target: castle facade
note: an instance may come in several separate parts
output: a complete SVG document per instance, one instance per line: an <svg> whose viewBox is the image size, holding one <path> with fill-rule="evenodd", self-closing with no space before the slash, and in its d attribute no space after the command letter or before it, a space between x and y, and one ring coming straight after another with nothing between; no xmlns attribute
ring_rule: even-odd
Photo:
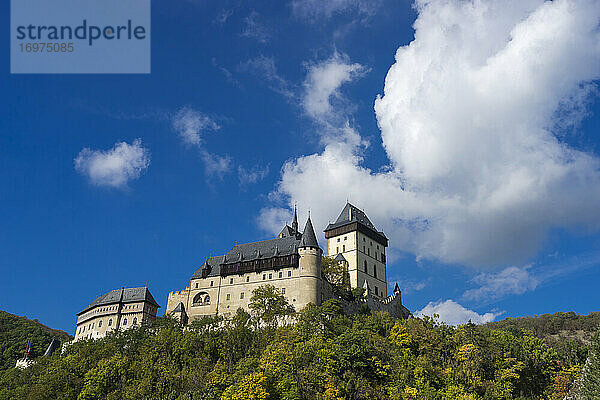
<svg viewBox="0 0 600 400"><path fill-rule="evenodd" d="M159 306L152 296L149 290L145 287L139 287L137 288L123 288L113 290L97 298L78 314L74 341L85 339L98 339L104 337L109 332L118 328L122 330L128 329L134 326L154 320Z"/></svg>
<svg viewBox="0 0 600 400"><path fill-rule="evenodd" d="M240 308L247 310L253 290L267 283L278 288L297 312L310 303L318 305L327 300L335 297L333 286L323 275L321 269L322 250L319 246L309 214L303 232L299 230L296 210L291 226L286 225L275 239L236 245L226 254L209 258L192 275L189 286L182 290L169 293L166 312L185 322L207 316L222 315L229 318ZM364 287L366 296L363 303L372 310L385 311L398 318L407 318L410 313L402 304L400 291L397 284L391 296L387 296L386 257L385 250L389 242L384 233L376 229L363 211L348 203L344 208L335 222L325 229L325 236L328 241L328 255L348 266L351 288ZM361 304L342 301L344 306L349 312L356 311Z"/></svg>

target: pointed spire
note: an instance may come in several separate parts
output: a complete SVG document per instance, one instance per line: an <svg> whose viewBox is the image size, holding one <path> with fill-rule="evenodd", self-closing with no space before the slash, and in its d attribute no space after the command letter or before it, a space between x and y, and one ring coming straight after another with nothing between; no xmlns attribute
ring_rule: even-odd
<svg viewBox="0 0 600 400"><path fill-rule="evenodd" d="M363 287L365 291L365 294L368 294L370 292L370 288L368 283L366 279L363 286Z"/></svg>
<svg viewBox="0 0 600 400"><path fill-rule="evenodd" d="M400 290L397 282L395 285L394 291L393 291L394 293L399 292L400 292Z"/></svg>
<svg viewBox="0 0 600 400"><path fill-rule="evenodd" d="M310 216L310 211L305 227L304 231L302 235L300 246L305 247L320 248L318 244Z"/></svg>
<svg viewBox="0 0 600 400"><path fill-rule="evenodd" d="M297 212L297 208L295 203L294 208L294 215L293 219L292 226L291 226L294 232L294 233L298 233L298 225Z"/></svg>

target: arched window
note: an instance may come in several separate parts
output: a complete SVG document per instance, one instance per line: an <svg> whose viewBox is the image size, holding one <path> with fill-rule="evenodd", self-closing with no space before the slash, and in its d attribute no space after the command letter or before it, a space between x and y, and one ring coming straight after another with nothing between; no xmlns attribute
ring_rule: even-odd
<svg viewBox="0 0 600 400"><path fill-rule="evenodd" d="M208 295L206 295L204 299L204 305L209 305L210 303L210 296Z"/></svg>
<svg viewBox="0 0 600 400"><path fill-rule="evenodd" d="M123 322L123 326L127 325L127 318L124 318Z"/></svg>
<svg viewBox="0 0 600 400"><path fill-rule="evenodd" d="M133 325L136 325L137 323L137 317L134 317L133 321Z"/></svg>
<svg viewBox="0 0 600 400"><path fill-rule="evenodd" d="M195 306L199 306L207 304L211 303L210 302L210 298L206 292L200 292L193 298L193 302L192 305ZM205 299L208 298L208 301Z"/></svg>
<svg viewBox="0 0 600 400"><path fill-rule="evenodd" d="M102 328L102 320L100 320L98 324L99 329L101 326Z"/></svg>
<svg viewBox="0 0 600 400"><path fill-rule="evenodd" d="M109 319L108 324L108 326L112 326L112 319Z"/></svg>
<svg viewBox="0 0 600 400"><path fill-rule="evenodd" d="M367 273L368 271L367 267L368 268L367 262L365 259L364 264L364 272Z"/></svg>

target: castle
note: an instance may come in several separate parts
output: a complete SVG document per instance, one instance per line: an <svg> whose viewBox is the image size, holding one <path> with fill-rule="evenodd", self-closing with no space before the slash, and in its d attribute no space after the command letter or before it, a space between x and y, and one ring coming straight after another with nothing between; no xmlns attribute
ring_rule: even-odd
<svg viewBox="0 0 600 400"><path fill-rule="evenodd" d="M309 214L303 232L299 230L297 213L295 209L292 225L286 225L275 239L236 245L226 254L208 258L192 275L189 286L182 290L169 293L166 312L185 322L207 316L222 315L230 318L240 307L247 310L253 290L265 284L270 284L278 288L292 306L298 311L310 303L318 305L329 299L336 298L333 286L323 275L321 269L322 250L319 246ZM363 211L347 203L335 222L326 226L325 237L328 242L328 255L347 266L351 288L365 288L365 299L357 302L350 302L340 299L347 312L356 312L364 304L371 310L386 311L396 318L406 318L411 314L402 304L400 291L397 284L391 296L387 295L386 251L388 239L383 232L378 231Z"/></svg>
<svg viewBox="0 0 600 400"><path fill-rule="evenodd" d="M149 290L145 287L137 288L123 288L113 290L97 298L77 315L76 331L74 340L77 341L83 339L98 339L104 337L109 332L118 329L124 330L153 320L156 316L157 309L160 307L154 299Z"/></svg>

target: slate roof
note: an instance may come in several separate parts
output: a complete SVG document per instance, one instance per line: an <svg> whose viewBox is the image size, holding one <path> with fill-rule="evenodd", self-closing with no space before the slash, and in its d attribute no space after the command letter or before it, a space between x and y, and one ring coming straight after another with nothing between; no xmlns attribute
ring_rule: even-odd
<svg viewBox="0 0 600 400"><path fill-rule="evenodd" d="M179 302L175 309L172 310L172 313L180 312L184 312L185 310L185 308L182 302Z"/></svg>
<svg viewBox="0 0 600 400"><path fill-rule="evenodd" d="M365 213L356 207L347 202L345 206L335 222L328 224L325 230L326 232L332 229L347 225L351 223L357 222L365 226L378 233L384 237L386 237L384 233L377 230L373 224L369 219Z"/></svg>
<svg viewBox="0 0 600 400"><path fill-rule="evenodd" d="M206 277L215 277L220 275L220 268L221 264L228 264L243 261L247 261L297 254L298 248L303 246L320 248L318 244L312 223L309 218L306 224L305 230L301 237L293 234L293 229L287 225L283 228L282 233L287 233L289 228L290 236L280 237L273 239L244 244L239 244L233 247L229 252L224 255L211 257L194 272L191 279L198 279L203 277L203 270L207 269Z"/></svg>
<svg viewBox="0 0 600 400"><path fill-rule="evenodd" d="M293 228L288 225L286 225L282 230L278 236L279 237L284 237L295 236L295 233Z"/></svg>
<svg viewBox="0 0 600 400"><path fill-rule="evenodd" d="M240 244L233 247L226 255L222 256L211 257L199 268L193 274L192 279L202 278L202 271L206 266L210 269L207 276L218 276L220 273L220 264L226 264L241 261L249 261L262 258L269 258L277 256L285 256L297 253L297 250L300 245L301 239L294 236L279 238L244 244Z"/></svg>
<svg viewBox="0 0 600 400"><path fill-rule="evenodd" d="M344 256L340 253L338 253L334 259L337 261L347 261Z"/></svg>
<svg viewBox="0 0 600 400"><path fill-rule="evenodd" d="M121 303L128 303L142 301L146 301L157 307L160 307L151 294L147 287L139 287L135 288L122 288L113 290L97 298L83 310L76 315L79 315L91 309L101 305L105 305Z"/></svg>
<svg viewBox="0 0 600 400"><path fill-rule="evenodd" d="M311 220L310 216L309 214L305 227L304 231L301 238L301 246L307 247L318 248L319 247Z"/></svg>

